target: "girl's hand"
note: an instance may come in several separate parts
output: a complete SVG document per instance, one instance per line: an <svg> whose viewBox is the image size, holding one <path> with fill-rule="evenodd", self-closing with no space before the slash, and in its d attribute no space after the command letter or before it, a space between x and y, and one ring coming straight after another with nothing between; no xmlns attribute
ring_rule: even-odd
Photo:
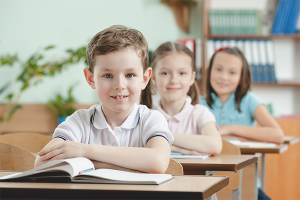
<svg viewBox="0 0 300 200"><path fill-rule="evenodd" d="M127 168L122 167L115 165L99 161L91 160L93 163L95 167L95 169L100 169L102 168L107 169L111 169L124 171L138 173L145 173L143 172Z"/></svg>
<svg viewBox="0 0 300 200"><path fill-rule="evenodd" d="M187 149L183 148L173 145L171 147L171 151L174 152L181 153L183 155L206 155L211 156L211 154L197 152L197 151Z"/></svg>
<svg viewBox="0 0 300 200"><path fill-rule="evenodd" d="M231 133L231 126L229 125L222 125L224 126L219 126L219 131L222 136L225 135L230 135Z"/></svg>
<svg viewBox="0 0 300 200"><path fill-rule="evenodd" d="M87 151L87 147L89 147L85 144L80 143L71 141L66 141L51 147L42 149L38 154L40 156L40 160L44 162L53 161L51 160L65 159L77 157L86 157L88 149Z"/></svg>

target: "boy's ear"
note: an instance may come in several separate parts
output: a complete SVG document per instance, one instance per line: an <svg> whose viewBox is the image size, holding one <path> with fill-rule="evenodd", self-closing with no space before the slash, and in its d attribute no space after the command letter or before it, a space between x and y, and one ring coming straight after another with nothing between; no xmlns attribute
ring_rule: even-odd
<svg viewBox="0 0 300 200"><path fill-rule="evenodd" d="M145 89L151 77L152 73L152 68L148 67L145 71L143 77L143 82L141 88L143 91Z"/></svg>
<svg viewBox="0 0 300 200"><path fill-rule="evenodd" d="M94 79L93 73L91 72L89 68L84 68L83 72L84 71L85 78L92 89L96 89Z"/></svg>

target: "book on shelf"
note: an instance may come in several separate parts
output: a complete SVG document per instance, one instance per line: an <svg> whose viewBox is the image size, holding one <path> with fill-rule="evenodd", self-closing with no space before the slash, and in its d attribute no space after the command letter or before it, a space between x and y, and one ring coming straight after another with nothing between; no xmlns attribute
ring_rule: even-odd
<svg viewBox="0 0 300 200"><path fill-rule="evenodd" d="M297 29L297 24L300 14L300 0L279 0L276 11L272 28L272 34L295 34L298 32Z"/></svg>
<svg viewBox="0 0 300 200"><path fill-rule="evenodd" d="M171 158L176 159L205 159L209 157L208 155L182 155L181 153L171 152Z"/></svg>
<svg viewBox="0 0 300 200"><path fill-rule="evenodd" d="M27 182L53 182L53 180L61 181L65 182L84 183L94 183L117 184L152 184L157 185L165 182L173 178L171 174L157 174L135 173L117 170L109 169L99 169L95 170L93 163L89 159L82 157L75 158L58 160L51 161L29 171L15 173L7 176L0 177L0 181Z"/></svg>
<svg viewBox="0 0 300 200"><path fill-rule="evenodd" d="M224 39L209 39L207 42L207 59L210 60L216 50L222 47L236 47L240 49L244 54L247 61L251 69L252 81L254 83L273 83L277 82L275 74L275 58L274 45L272 40L252 40L248 39L244 40Z"/></svg>
<svg viewBox="0 0 300 200"><path fill-rule="evenodd" d="M183 44L186 45L187 48L191 50L194 55L194 59L196 74L196 80L201 80L201 76L202 60L202 43L200 38L192 39L194 38L190 38L186 39L178 39L178 42Z"/></svg>
<svg viewBox="0 0 300 200"><path fill-rule="evenodd" d="M235 10L215 9L211 9L209 12L209 27L211 35L261 35L262 20L261 11L259 10L251 10L247 9L241 10Z"/></svg>

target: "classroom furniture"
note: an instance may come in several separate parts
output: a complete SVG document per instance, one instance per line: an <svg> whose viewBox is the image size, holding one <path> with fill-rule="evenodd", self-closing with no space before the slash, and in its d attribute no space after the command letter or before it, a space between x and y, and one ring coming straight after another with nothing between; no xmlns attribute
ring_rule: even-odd
<svg viewBox="0 0 300 200"><path fill-rule="evenodd" d="M292 145L295 144L299 142L299 137L297 136L284 136L284 144Z"/></svg>
<svg viewBox="0 0 300 200"><path fill-rule="evenodd" d="M57 120L55 115L51 112L47 110L47 104L21 104L22 108L17 110L13 115L12 119L8 122L4 122L0 134L20 132L38 133L47 135L52 134L57 126ZM94 104L74 104L74 108L79 109L85 109L89 108ZM0 113L4 108L6 104L0 104Z"/></svg>
<svg viewBox="0 0 300 200"><path fill-rule="evenodd" d="M232 191L232 199L241 199L241 192L242 185L241 187L242 179L242 169L236 172L220 171L214 173L214 175L219 176L229 176L229 185L217 193L217 196L219 200L225 199L223 198L226 197L226 194L222 193L225 189L226 190ZM221 155L241 155L240 149L236 146L225 140L222 140L223 147L222 148Z"/></svg>
<svg viewBox="0 0 300 200"><path fill-rule="evenodd" d="M217 171L226 171L237 172L242 169L243 169L248 166L255 165L255 167L258 160L259 159L255 156L251 155L218 155L210 157L209 157L205 159L174 159L177 161L182 165L184 171L184 175L211 175ZM255 188L257 187L253 187L253 193L256 193ZM257 176L253 176L253 178L257 179ZM257 171L257 168L254 169Z"/></svg>
<svg viewBox="0 0 300 200"><path fill-rule="evenodd" d="M266 193L272 200L293 199L300 199L300 183L299 179L300 175L300 142L294 143L293 142L288 145L288 151L284 152L280 154L266 154L265 159L265 185L266 183L265 189ZM277 119L277 121L284 132L285 136L300 137L300 119Z"/></svg>
<svg viewBox="0 0 300 200"><path fill-rule="evenodd" d="M35 183L13 182L0 182L1 198L2 200L7 199L97 199L172 199L200 199L198 200L206 199L229 184L229 177L205 176L175 176L172 180L166 182L160 185L140 185L118 184L102 184L56 183ZM0 172L0 176L11 174L13 172Z"/></svg>
<svg viewBox="0 0 300 200"><path fill-rule="evenodd" d="M26 171L34 168L35 157L32 153L25 149L13 145L2 143L0 141L0 170L24 171Z"/></svg>
<svg viewBox="0 0 300 200"><path fill-rule="evenodd" d="M45 135L36 133L8 133L10 134L6 134L0 135L0 142L14 145L25 149L31 152L36 153L43 149L52 139L53 138L49 135Z"/></svg>
<svg viewBox="0 0 300 200"><path fill-rule="evenodd" d="M165 173L166 174L170 174L174 176L175 175L183 175L183 168L181 164L177 161L171 158L170 157L170 161L167 169Z"/></svg>

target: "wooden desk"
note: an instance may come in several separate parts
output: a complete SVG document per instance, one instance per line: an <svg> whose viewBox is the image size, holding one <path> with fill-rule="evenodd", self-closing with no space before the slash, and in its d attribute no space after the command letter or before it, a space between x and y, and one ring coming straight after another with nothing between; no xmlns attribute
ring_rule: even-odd
<svg viewBox="0 0 300 200"><path fill-rule="evenodd" d="M218 156L209 157L205 159L174 159L177 161L183 166L184 174L187 175L193 175L204 174L208 175L213 174L213 171L229 171L236 172L240 170L240 184L238 190L234 194L234 198L242 199L242 186L241 188L242 180L242 169L248 166L255 164L255 169L253 189L254 191L254 197L257 197L257 189L255 186L258 176L257 168L257 164L258 158L252 155L216 155Z"/></svg>
<svg viewBox="0 0 300 200"><path fill-rule="evenodd" d="M241 153L244 154L250 154L261 153L262 155L262 167L261 171L262 171L261 175L262 179L262 184L261 188L264 192L265 190L265 170L265 165L266 161L265 156L266 153L275 153L280 154L288 150L288 145L286 144L282 144L280 145L276 145L276 147L240 147Z"/></svg>
<svg viewBox="0 0 300 200"><path fill-rule="evenodd" d="M137 185L115 184L89 184L67 183L33 183L11 182L0 182L1 199L77 199L151 199L206 199L229 184L229 177L205 176L173 176L175 178L160 185ZM0 172L0 176L11 174L13 172Z"/></svg>
<svg viewBox="0 0 300 200"><path fill-rule="evenodd" d="M237 172L237 171L242 169L247 166L254 164L258 161L258 157L251 155L216 155L218 156L209 157L206 159L174 159L177 161L183 166L184 174L192 174L194 175L198 173L196 172L203 171L233 171Z"/></svg>
<svg viewBox="0 0 300 200"><path fill-rule="evenodd" d="M299 142L299 137L297 136L284 136L284 144L292 145L298 142Z"/></svg>

